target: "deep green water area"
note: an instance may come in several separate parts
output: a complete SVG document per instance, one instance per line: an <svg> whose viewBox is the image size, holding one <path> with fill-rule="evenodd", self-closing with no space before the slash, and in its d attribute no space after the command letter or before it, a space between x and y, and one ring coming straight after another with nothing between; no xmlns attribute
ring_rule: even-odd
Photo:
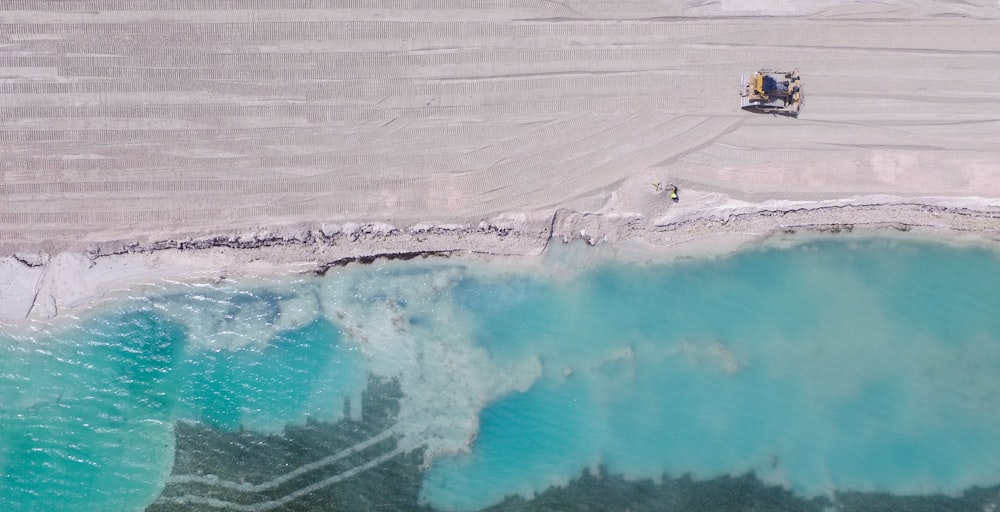
<svg viewBox="0 0 1000 512"><path fill-rule="evenodd" d="M903 239L836 236L749 249L723 257L637 263L616 260L585 246L553 246L540 262L433 257L332 268L325 276L150 288L117 298L76 317L0 328L0 505L5 510L504 510L985 510L1000 504L1000 255L995 249Z"/></svg>

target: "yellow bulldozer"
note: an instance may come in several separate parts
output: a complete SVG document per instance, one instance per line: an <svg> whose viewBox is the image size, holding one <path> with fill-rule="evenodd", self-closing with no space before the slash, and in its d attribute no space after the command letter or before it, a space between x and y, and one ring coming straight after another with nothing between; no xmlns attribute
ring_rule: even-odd
<svg viewBox="0 0 1000 512"><path fill-rule="evenodd" d="M745 110L756 112L780 114L794 117L798 116L802 102L801 81L798 70L786 71L776 71L764 69L750 75L743 75L744 88L741 93L741 107Z"/></svg>

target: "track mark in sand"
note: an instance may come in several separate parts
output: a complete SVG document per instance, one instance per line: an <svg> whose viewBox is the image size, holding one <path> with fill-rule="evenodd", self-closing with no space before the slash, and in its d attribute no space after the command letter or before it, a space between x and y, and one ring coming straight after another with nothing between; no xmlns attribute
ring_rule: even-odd
<svg viewBox="0 0 1000 512"><path fill-rule="evenodd" d="M556 196L561 195L551 188L572 178L562 173L564 168L581 165L581 159L593 158L593 154L625 143L635 134L660 122L661 117L652 112L620 120L610 126L605 122L591 127L589 131L578 134L567 140L566 133L562 138L550 141L548 145L534 146L539 151L519 158L509 159L500 164L469 176L462 188L468 192L470 198L480 198L492 191L502 192L512 198L523 193L531 194L526 188L532 187L537 191L548 190Z"/></svg>
<svg viewBox="0 0 1000 512"><path fill-rule="evenodd" d="M652 114L644 116L638 116L596 135L593 140L586 138L577 141L578 152L567 158L557 159L530 158L489 170L493 182L508 181L508 187L490 189L482 188L483 192L469 199L470 204L481 205L484 210L513 199L527 203L556 204L604 187L646 168L665 165L684 155L698 150L739 126L741 120L732 118L709 118L697 116L681 116L664 120L662 116ZM465 191L476 189L481 182L474 182L462 187ZM517 181L516 177L533 173L534 177L527 181ZM502 196L511 196L505 201Z"/></svg>
<svg viewBox="0 0 1000 512"><path fill-rule="evenodd" d="M546 122L538 126L529 126L516 135L499 140L488 140L486 146L464 153L453 161L455 168L468 170L474 172L503 164L521 157L529 153L534 154L543 152L547 149L537 142L556 140L560 135L568 133L579 133L595 122L592 116L581 114Z"/></svg>

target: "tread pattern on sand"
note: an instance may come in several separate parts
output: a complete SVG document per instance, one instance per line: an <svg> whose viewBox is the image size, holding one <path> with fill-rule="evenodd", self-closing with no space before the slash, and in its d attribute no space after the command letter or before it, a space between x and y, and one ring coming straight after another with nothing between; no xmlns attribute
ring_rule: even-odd
<svg viewBox="0 0 1000 512"><path fill-rule="evenodd" d="M659 2L591 1L557 3L514 0L251 0L11 0L0 5L0 194L0 240L32 240L59 233L107 237L161 229L180 221L190 231L218 224L377 219L393 222L422 221L427 215L486 217L517 209L554 205L600 191L643 170L694 183L730 179L734 190L764 186L760 165L794 165L806 151L812 160L865 160L876 148L964 155L981 153L995 162L996 119L1000 119L1000 22L996 18L898 17L686 17ZM749 116L738 109L739 74L762 65L800 67L809 89L803 116L796 120ZM813 180L779 177L766 186L804 188ZM954 80L955 74L974 75L976 80Z"/></svg>

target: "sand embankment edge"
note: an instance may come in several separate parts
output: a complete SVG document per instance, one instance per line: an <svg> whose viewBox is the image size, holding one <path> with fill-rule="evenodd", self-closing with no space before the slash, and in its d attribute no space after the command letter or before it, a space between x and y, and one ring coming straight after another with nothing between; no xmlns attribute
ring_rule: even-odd
<svg viewBox="0 0 1000 512"><path fill-rule="evenodd" d="M542 253L549 243L578 241L661 258L732 252L749 243L788 233L896 232L919 238L986 243L1000 242L1000 199L969 197L909 197L878 195L816 201L775 200L758 203L740 202L722 194L685 191L688 198L674 205L655 197L644 211L625 211L614 205L600 211L583 212L565 208L508 214L475 223L446 223L422 222L403 227L377 222L295 224L235 233L199 234L162 239L91 243L85 251L68 250L54 254L18 253L0 256L0 321L45 320L69 311L87 308L116 294L149 286L163 286L179 282L218 282L222 280L295 275L322 274L332 267L384 258L403 259L453 255L508 256L534 256Z"/></svg>

